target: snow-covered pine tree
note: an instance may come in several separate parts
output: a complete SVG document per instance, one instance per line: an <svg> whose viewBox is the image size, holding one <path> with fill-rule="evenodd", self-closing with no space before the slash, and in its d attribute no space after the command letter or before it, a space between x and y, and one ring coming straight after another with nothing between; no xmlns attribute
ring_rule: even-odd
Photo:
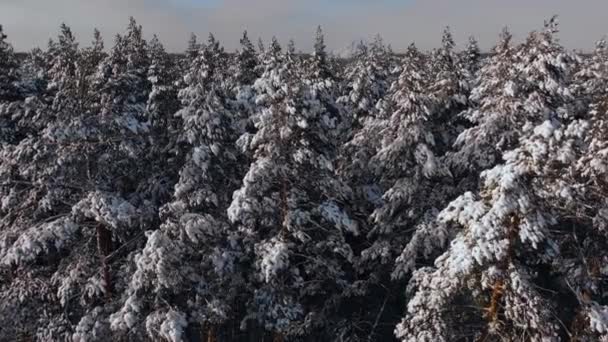
<svg viewBox="0 0 608 342"><path fill-rule="evenodd" d="M296 71L303 69L300 73L304 83L311 89L311 93L316 99L325 112L322 116L322 124L326 126L324 131L333 137L328 143L332 143L335 148L338 143L340 138L348 128L348 120L345 120L341 106L336 102L338 91L338 76L333 67L335 67L327 55L323 32L321 26L318 26L315 34L314 49L312 56L304 62L304 66L298 69L296 64Z"/></svg>
<svg viewBox="0 0 608 342"><path fill-rule="evenodd" d="M554 161L563 163L563 170L552 175L554 179L545 181L553 184L554 202L555 211L559 213L563 235L558 241L560 254L552 264L555 273L562 275L567 288L562 288L559 296L564 299L557 304L572 309L559 315L568 326L571 338L585 341L608 340L608 305L603 294L608 284L606 280L607 269L602 266L608 258L605 247L608 225L607 204L603 194L607 192L606 153L608 127L606 117L608 106L608 94L604 86L608 73L608 57L605 41L601 40L596 45L596 49L575 76L574 93L578 101L576 109L585 109L584 114L579 116L581 120L574 120L566 130L579 133L582 143L570 146L565 164L562 160Z"/></svg>
<svg viewBox="0 0 608 342"><path fill-rule="evenodd" d="M5 143L14 142L19 139L14 115L17 107L16 101L22 99L19 89L18 83L19 79L19 64L11 44L6 41L7 36L4 34L2 26L0 24L0 146Z"/></svg>
<svg viewBox="0 0 608 342"><path fill-rule="evenodd" d="M355 130L363 126L363 121L368 117L377 115L377 110L376 106L381 99L383 99L390 87L389 77L392 57L383 42L379 34L369 46L362 43L358 46L353 63L345 70L345 80L344 95L338 99L338 102L344 104L349 116L353 121L352 125Z"/></svg>
<svg viewBox="0 0 608 342"><path fill-rule="evenodd" d="M188 40L186 49L183 54L178 60L180 76L177 81L177 85L179 89L185 88L186 86L183 82L183 77L188 71L192 63L198 56L200 51L204 44L199 42L196 34L192 32Z"/></svg>
<svg viewBox="0 0 608 342"><path fill-rule="evenodd" d="M187 326L191 335L193 331L205 331L205 338L214 339L218 333L218 327L229 319L238 320L235 311L243 300L244 291L240 274L238 270L239 245L228 221L226 211L231 201L231 193L238 188L242 174L235 149L236 136L231 114L227 108L227 95L222 83L223 50L211 35L209 41L193 62L185 79L187 87L179 92L183 107L176 115L182 119L181 138L188 147L188 152L176 185L173 200L161 209L161 216L164 222L158 230L146 232L148 240L145 247L135 258L136 270L131 279L123 307L111 316L111 328L118 331L128 331L136 329L152 338L159 336L185 336ZM138 323L145 322L145 326Z"/></svg>
<svg viewBox="0 0 608 342"><path fill-rule="evenodd" d="M433 247L443 245L446 237L440 232L429 232L428 224L434 217L438 208L444 205L450 188L450 182L441 181L450 178L450 172L440 161L441 152L437 143L441 137L437 136L438 126L444 125L441 121L441 109L429 90L430 80L423 64L424 58L413 45L408 49L398 80L393 84L384 109L387 115L380 123L377 129L380 143L368 166L378 182L382 195L370 217L372 227L367 236L373 240L373 244L362 252L362 270L369 272L383 268L393 269L395 258L403 251L397 262L398 266L394 273L393 278L402 278L409 272L413 270L418 258L430 258L434 252Z"/></svg>
<svg viewBox="0 0 608 342"><path fill-rule="evenodd" d="M50 68L48 72L49 82L47 88L47 92L53 97L50 109L58 116L65 115L74 115L74 112L82 108L79 102L81 101L77 72L78 61L80 57L79 54L78 44L69 27L63 22L60 27L60 32L51 57Z"/></svg>
<svg viewBox="0 0 608 342"><path fill-rule="evenodd" d="M79 225L92 225L97 243L93 250L88 250L87 255L95 254L101 261L88 260L88 268L82 268L80 278L76 278L70 273L69 289L82 284L91 268L99 270L97 300L87 311L78 317L73 339L82 341L104 336L108 338L127 338L128 334L114 326L111 314L117 311L128 298L129 278L135 271L136 262L135 253L131 253L138 245L146 230L158 225L159 220L157 216L158 207L164 203L170 181L158 176L164 172L170 173L174 166L159 171L158 149L163 147L149 148L148 142L159 143L157 132L150 128L162 126L162 122L154 120L170 115L162 110L171 110L171 106L149 104L162 99L150 95L149 89L162 72L153 68L151 62L162 64L163 50L159 45L149 47L142 35L142 28L131 18L125 35L116 37L115 46L101 64L95 78L95 90L101 93L101 103L99 108L93 108L91 116L82 121L89 126L85 131L93 136L80 138L87 150L89 158L94 158L86 173L89 180L89 189L72 209L73 216ZM158 116L151 118L150 113L153 109ZM133 330L132 334L142 332Z"/></svg>
<svg viewBox="0 0 608 342"><path fill-rule="evenodd" d="M504 163L481 173L481 189L476 195L468 191L450 203L438 216L438 222L433 229L456 229L457 233L448 250L435 261L434 267L425 267L415 271L408 290L414 293L407 306L407 314L395 331L398 338L404 341L443 341L459 339L465 336L503 340L524 334L531 340L558 340L568 334L553 311L560 297L542 289L547 286L551 291L561 293L560 273L550 271L551 264L559 253L557 246L560 236L551 228L563 223L553 207L556 198L568 195L567 186L558 176L571 161L582 137L576 121L571 123L568 110L571 99L568 87L574 60L558 43L555 37L556 25L553 19L547 22L543 31L532 33L520 50L521 64L517 65L524 81L518 94L523 97L523 109L529 119L522 131L518 146L503 155ZM458 310L448 309L471 306L482 310Z"/></svg>
<svg viewBox="0 0 608 342"><path fill-rule="evenodd" d="M69 323L63 315L58 297L63 296L58 290L57 280L53 277L56 270L61 267L62 254L75 240L78 228L69 217L75 187L67 184L73 180L76 185L78 177L71 178L72 174L58 172L62 156L57 153L58 147L54 142L47 138L57 121L55 117L65 120L74 117L71 104L79 100L74 92L75 76L73 65L77 53L73 38L67 26L63 25L59 44L53 45L52 60L48 55L40 54L39 72L51 76L58 84L49 88L56 94L60 94L56 112L45 105L45 92L38 97L29 97L13 109L12 116L19 124L28 128L27 134L10 146L1 150L0 182L2 186L0 191L2 218L0 222L0 272L15 272L15 276L2 278L1 294L3 305L0 314L0 320L11 319L11 324L2 323L7 329L1 333L4 340L22 328L31 337L42 339L58 339L67 335ZM45 69L49 60L53 68Z"/></svg>
<svg viewBox="0 0 608 342"><path fill-rule="evenodd" d="M482 58L481 53L477 39L473 36L469 36L467 45L464 51L461 52L459 58L462 70L462 73L468 84L468 89L472 89L477 84L475 84L478 72L482 65Z"/></svg>
<svg viewBox="0 0 608 342"><path fill-rule="evenodd" d="M265 45L262 38L258 38L257 44L258 50L258 54L261 55L265 53L266 51Z"/></svg>
<svg viewBox="0 0 608 342"><path fill-rule="evenodd" d="M265 59L265 72L254 84L262 112L256 122L257 133L240 138L240 145L252 152L253 161L240 189L235 192L228 213L230 220L239 225L252 272L248 276L249 286L254 295L247 303L248 314L246 322L252 320L278 336L308 335L323 328L331 328L332 315L350 289L349 269L353 259L353 253L346 240L350 236L358 234L358 224L348 215L346 205L351 191L336 178L333 171L331 134L326 125L326 110L317 99L313 89L299 79L298 74L281 53L279 44L274 38ZM326 299L321 302L314 299L320 294Z"/></svg>
<svg viewBox="0 0 608 342"><path fill-rule="evenodd" d="M191 62L195 59L197 58L201 46L198 42L198 38L196 34L195 33L191 33L188 41L187 46L185 53L187 61Z"/></svg>
<svg viewBox="0 0 608 342"><path fill-rule="evenodd" d="M240 48L235 55L234 61L231 66L234 70L230 74L230 78L229 83L231 100L229 104L230 109L235 115L234 122L237 126L237 134L240 135L248 131L252 130L252 117L255 111L255 95L252 87L254 82L260 75L260 68L257 54L253 45L248 36L247 31L244 31L240 43Z"/></svg>
<svg viewBox="0 0 608 342"><path fill-rule="evenodd" d="M241 39L240 40L240 48L236 55L236 85L252 85L255 80L259 77L256 73L258 63L254 46L253 45L248 36L247 31L244 31Z"/></svg>
<svg viewBox="0 0 608 342"><path fill-rule="evenodd" d="M11 44L6 41L7 36L4 33L2 26L0 24L0 102L8 102L18 100L20 97L17 88L17 82L19 78L18 72L19 64L15 55Z"/></svg>
<svg viewBox="0 0 608 342"><path fill-rule="evenodd" d="M589 58L583 58L580 64L580 68L575 75L575 81L572 85L572 92L576 99L577 108L585 113L588 109L589 105L596 104L602 99L606 92L604 85L605 78L608 74L606 71L608 68L608 43L604 37L597 42L594 50Z"/></svg>
<svg viewBox="0 0 608 342"><path fill-rule="evenodd" d="M287 46L286 53L287 54L291 55L295 55L296 53L296 48L295 41L292 39L290 39Z"/></svg>
<svg viewBox="0 0 608 342"><path fill-rule="evenodd" d="M147 127L142 126L139 121L145 112L145 106L150 88L150 84L147 75L149 64L147 52L147 44L142 35L142 27L136 24L135 19L131 17L127 32L124 36L117 35L111 52L100 66L95 80L96 86L94 90L99 92L101 96L100 105L101 118L109 122L114 122L135 134L140 131L147 131Z"/></svg>
<svg viewBox="0 0 608 342"><path fill-rule="evenodd" d="M453 170L458 176L470 174L473 182L477 182L478 173L495 165L500 162L504 152L513 149L517 143L524 124L530 119L528 113L523 110L523 97L521 84L524 80L517 67L518 63L517 51L511 44L512 35L506 27L501 33L498 44L494 47L492 56L479 72L479 84L472 90L470 98L471 106L459 115L473 125L462 132L455 141L455 151L448 154L447 160Z"/></svg>
<svg viewBox="0 0 608 342"><path fill-rule="evenodd" d="M93 34L93 40L90 46L80 50L80 57L77 66L78 96L80 100L80 106L79 110L92 110L99 99L97 92L92 91L94 84L94 77L101 62L107 57L104 51L104 42L99 30L94 29Z"/></svg>
<svg viewBox="0 0 608 342"><path fill-rule="evenodd" d="M209 91L213 88L222 89L229 87L226 81L228 61L228 57L220 43L215 39L214 35L210 33L207 42L200 50L199 54L190 66L189 70L184 77L184 80L187 85L198 83L202 92ZM180 95L182 102L190 100L187 92Z"/></svg>
<svg viewBox="0 0 608 342"><path fill-rule="evenodd" d="M137 191L139 184L150 177L143 158L148 129L141 120L147 97L145 43L141 35L141 28L132 20L125 37L119 37L110 55L105 59L96 76L96 88L91 90L101 92L102 106L75 112L71 115L60 115L48 122L39 136L28 137L12 149L3 151L2 160L7 160L0 173L4 183L15 184L3 199L12 228L3 231L0 261L4 269L19 270L19 276L12 278L10 290L2 294L6 308L4 312L11 312L17 305L30 308L14 316L16 329L23 328L41 340L62 340L72 337L72 324L92 322L87 330L79 327L75 339L104 336L110 339L108 317L129 273L129 252L148 225L155 220L157 203L144 192ZM62 44L53 44L53 56L62 56ZM30 327L31 322L37 322L38 327ZM66 65L66 61L60 61L57 65ZM68 80L62 84L71 84L72 80Z"/></svg>
<svg viewBox="0 0 608 342"><path fill-rule="evenodd" d="M358 129L353 129L347 142L341 146L339 153L338 170L340 177L352 187L355 193L357 211L364 217L369 217L376 207L380 205L383 191L378 181L378 175L374 172L371 161L381 147L381 140L373 137L381 137L381 131L387 127L391 111L394 107L393 95L397 90L399 82L393 82L384 97L379 97L374 109L374 115L368 117L362 122L363 126ZM407 50L399 70L403 71L408 68L408 72L413 73L417 72L425 76L426 58L412 43ZM369 56L369 47L361 43L355 57L355 64ZM429 80L418 80L425 83Z"/></svg>
<svg viewBox="0 0 608 342"><path fill-rule="evenodd" d="M328 58L326 50L326 46L324 40L324 35L321 26L318 26L316 31L313 49L313 53L312 57L310 61L310 65L307 70L310 75L315 78L324 79L334 77L334 75L329 68Z"/></svg>
<svg viewBox="0 0 608 342"><path fill-rule="evenodd" d="M175 69L170 57L162 44L155 34L148 44L148 59L150 63L147 75L151 86L151 91L148 98L146 108L146 114L148 121L152 127L165 131L164 133L168 134L171 128L176 128L173 122L173 115L177 110L179 106L176 90L174 84L176 80Z"/></svg>
<svg viewBox="0 0 608 342"><path fill-rule="evenodd" d="M41 96L46 90L48 81L46 75L46 71L48 68L45 51L39 48L33 48L27 55L20 68L20 74L21 78L19 82L20 89L25 97L30 96Z"/></svg>
<svg viewBox="0 0 608 342"><path fill-rule="evenodd" d="M250 154L246 146L256 130L255 126L259 120L261 109L257 107L265 98L265 94L269 94L274 92L262 90L262 94L258 94L261 90L253 86L255 83L251 86L251 94L242 93L248 98L248 102L252 101L253 105L247 109L250 118L247 121L243 122L241 117L239 125L241 129L239 141L237 142L241 151L246 155ZM286 56L282 53L282 49L276 37L272 37L271 43L263 53L258 53L259 63L255 73L260 75L259 79L263 73L267 74L274 70L278 70L280 65L285 63ZM237 111L238 107L234 110Z"/></svg>
<svg viewBox="0 0 608 342"><path fill-rule="evenodd" d="M306 58L300 53L296 52L296 47L294 39L290 39L284 54L284 63L291 65L298 74L303 75L305 74L306 62Z"/></svg>
<svg viewBox="0 0 608 342"><path fill-rule="evenodd" d="M446 151L452 144L461 129L461 123L457 115L466 108L469 94L468 83L459 66L459 60L455 50L455 43L449 27L446 27L443 33L442 42L442 46L433 53L429 64L431 75L432 83L429 89L430 93L435 99L437 103L439 112L438 120L444 123L435 134L437 138L436 142L442 151Z"/></svg>
<svg viewBox="0 0 608 342"><path fill-rule="evenodd" d="M150 199L159 206L165 204L170 198L177 179L178 171L182 164L183 153L179 148L177 137L181 128L179 118L174 116L180 106L177 85L178 70L179 66L175 64L155 34L146 47L150 64L147 75L148 80L152 86L148 97L144 116L150 128L148 144L145 150L146 154L139 157L147 160L148 169L146 173L150 176L142 182L137 192Z"/></svg>

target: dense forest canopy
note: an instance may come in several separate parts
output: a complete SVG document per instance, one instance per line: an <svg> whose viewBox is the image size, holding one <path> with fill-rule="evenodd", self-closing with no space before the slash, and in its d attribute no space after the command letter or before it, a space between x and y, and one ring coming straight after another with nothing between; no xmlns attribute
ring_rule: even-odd
<svg viewBox="0 0 608 342"><path fill-rule="evenodd" d="M108 43L96 29L91 43L83 48L65 24L44 50L36 48L20 59L0 27L0 341L93 341L608 341L608 44L602 39L589 57L570 52L559 44L557 19L552 18L517 45L505 28L490 54L482 54L474 37L459 51L448 27L435 50L422 52L413 43L403 54L395 54L380 36L358 45L349 60L339 60L326 51L322 29L317 28L312 54L297 54L293 41L282 47L276 39L255 44L244 31L237 52L227 52L212 34L201 44L193 34L183 55L169 55L156 35L148 41L133 17L124 32Z"/></svg>

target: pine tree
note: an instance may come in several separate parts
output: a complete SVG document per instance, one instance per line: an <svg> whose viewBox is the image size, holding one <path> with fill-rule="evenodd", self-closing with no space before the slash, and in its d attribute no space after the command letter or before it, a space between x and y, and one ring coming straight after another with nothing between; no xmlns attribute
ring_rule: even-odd
<svg viewBox="0 0 608 342"><path fill-rule="evenodd" d="M322 79L330 79L334 77L334 75L329 68L329 63L325 45L323 32L321 26L318 26L315 34L314 47L313 53L311 61L308 72L311 73L309 77L313 78Z"/></svg>
<svg viewBox="0 0 608 342"><path fill-rule="evenodd" d="M15 102L21 99L21 95L17 83L20 78L18 74L19 65L11 45L5 41L7 37L4 33L0 24L0 144L8 142L13 142L18 139L16 129L17 124L14 119L16 108Z"/></svg>
<svg viewBox="0 0 608 342"><path fill-rule="evenodd" d="M252 117L255 111L255 95L252 87L255 81L260 75L261 66L259 64L258 57L254 47L249 38L245 30L240 41L240 48L236 54L233 62L230 67L235 70L231 74L229 82L231 90L229 103L230 111L234 113L235 117L235 123L239 135L252 130Z"/></svg>
<svg viewBox="0 0 608 342"><path fill-rule="evenodd" d="M172 312L199 324L199 329L206 328L208 338L214 338L213 327L226 322L230 316L234 319L234 311L244 291L241 287L242 280L238 268L239 249L236 243L236 234L231 231L226 215L226 209L230 203L232 191L238 187L240 173L234 149L235 136L232 126L230 113L226 109L225 97L214 87L202 94L197 83L192 83L180 93L183 99L187 92L188 103L177 114L182 118L186 141L190 148L175 188L173 201L162 208L161 213L164 222L160 229L147 232L147 244L135 258L136 270L132 275L123 307L111 316L111 327L116 330L134 329L137 322L146 320L146 333L152 338L157 337L157 332L173 320ZM176 328L178 333L186 328L186 321ZM173 298L183 298L178 302ZM204 67L198 63L196 67Z"/></svg>
<svg viewBox="0 0 608 342"><path fill-rule="evenodd" d="M48 71L49 83L47 89L54 97L52 101L51 109L58 115L73 115L75 111L81 108L79 102L81 99L79 89L77 71L79 56L78 44L69 27L64 22L60 27L60 32L56 45L53 49L50 70Z"/></svg>
<svg viewBox="0 0 608 342"><path fill-rule="evenodd" d="M603 247L608 226L606 216L606 202L601 193L605 193L606 165L604 158L606 143L606 126L607 94L602 84L608 75L606 45L604 41L600 39L592 56L587 60L574 77L573 93L578 101L573 117L577 118L564 130L578 134L582 143L568 145L562 143L561 159L552 163L560 162L563 168L551 182L557 198L552 201L563 222L576 224L577 228L565 234L558 240L560 255L554 263L554 272L564 276L568 288L562 292L562 298L574 298L570 304L573 309L564 320L572 322L570 335L583 340L602 340L608 336L608 324L606 304L601 294L605 285L603 278L605 271L600 265L602 260L607 260L606 251Z"/></svg>
<svg viewBox="0 0 608 342"><path fill-rule="evenodd" d="M46 75L46 71L48 68L45 51L39 48L33 48L28 54L26 58L23 62L20 70L21 72L20 88L25 97L30 96L40 96L46 91L48 80Z"/></svg>
<svg viewBox="0 0 608 342"><path fill-rule="evenodd" d="M321 122L326 126L325 131L332 135L331 140L327 143L332 143L335 147L338 143L340 137L344 135L344 131L348 129L348 122L344 118L341 106L336 102L338 90L338 85L339 81L325 50L324 36L320 25L316 32L314 46L314 52L311 58L306 62L302 68L296 68L296 70L303 69L303 74L297 77L303 78L303 82L312 90L312 94L319 103L324 112Z"/></svg>
<svg viewBox="0 0 608 342"><path fill-rule="evenodd" d="M117 123L120 129L130 131L134 133L146 131L147 127L138 120L143 118L145 106L150 88L150 84L147 75L149 64L147 52L147 44L142 35L142 28L136 22L132 16L125 36L117 35L114 46L110 54L102 63L97 73L95 82L101 97L99 109L104 120Z"/></svg>
<svg viewBox="0 0 608 342"><path fill-rule="evenodd" d="M437 104L428 89L429 79L424 70L422 56L412 45L408 50L400 77L393 85L390 94L387 117L381 121L378 136L382 137L376 152L369 162L370 169L383 191L382 197L370 218L374 228L368 233L368 237L374 237L374 244L362 253L362 262L380 263L391 267L397 253L406 248L397 261L398 266L393 277L400 278L407 272L412 270L419 253L428 258L434 252L433 246L442 244L445 237L439 232L426 232L426 226L433 217L437 208L443 205L450 188L449 183L441 180L451 176L449 170L440 162L441 151L438 147L437 127L442 124L439 120L441 112L437 110ZM414 229L413 237L406 233ZM417 251L424 247L422 252Z"/></svg>
<svg viewBox="0 0 608 342"><path fill-rule="evenodd" d="M589 105L599 102L603 97L605 93L605 89L603 86L603 77L607 76L606 69L608 66L608 44L604 38L597 42L592 55L588 58L583 58L579 69L575 75L575 81L572 86L572 92L576 99L578 110L587 111Z"/></svg>
<svg viewBox="0 0 608 342"><path fill-rule="evenodd" d="M469 172L479 172L495 165L500 162L503 153L513 148L519 139L519 135L528 118L522 109L523 105L521 90L523 78L514 66L518 63L517 51L511 45L512 34L505 28L501 34L498 44L494 47L493 55L480 71L480 83L472 90L470 101L474 105L459 115L474 125L460 133L455 143L456 151L447 157L453 169L460 175Z"/></svg>
<svg viewBox="0 0 608 342"><path fill-rule="evenodd" d="M99 99L97 92L93 91L95 76L98 68L103 60L107 57L104 51L104 43L100 32L96 28L93 33L93 41L91 42L91 46L85 48L80 51L80 57L77 64L78 97L80 100L80 111L89 110L95 106L95 104Z"/></svg>
<svg viewBox="0 0 608 342"><path fill-rule="evenodd" d="M467 80L469 84L468 89L472 88L475 84L476 77L479 70L481 66L481 54L477 40L473 35L468 38L468 43L465 50L461 53L460 60L463 69L462 73Z"/></svg>
<svg viewBox="0 0 608 342"><path fill-rule="evenodd" d="M291 55L295 55L296 53L295 41L292 39L290 39L288 43L287 49L287 53Z"/></svg>
<svg viewBox="0 0 608 342"><path fill-rule="evenodd" d="M248 318L280 336L304 335L312 333L316 327L325 327L349 285L347 269L354 256L346 240L347 235L358 235L358 226L342 205L347 202L350 191L334 177L330 136L323 121L324 111L309 88L298 79L296 72L280 53L280 47L274 38L265 61L266 71L255 84L262 112L256 124L257 132L240 145L251 151L254 159L240 189L235 192L228 213L230 220L240 226L251 265L255 273L248 275L253 297L247 302ZM312 299L323 291L327 302L319 304Z"/></svg>
<svg viewBox="0 0 608 342"><path fill-rule="evenodd" d="M377 116L378 110L376 106L380 100L384 98L390 86L389 73L390 75L390 63L391 57L380 36L377 36L374 41L370 46L360 44L356 53L355 61L351 68L346 69L346 89L347 93L337 101L346 105L353 121L354 129L360 128L364 124L363 121L370 116Z"/></svg>
<svg viewBox="0 0 608 342"><path fill-rule="evenodd" d="M154 35L148 45L148 58L150 65L147 73L149 82L151 83L151 91L148 98L146 111L146 115L149 121L152 126L164 130L174 128L172 116L177 110L178 105L177 92L174 86L176 76L174 76L175 69L171 62L170 56L167 53L156 35Z"/></svg>
<svg viewBox="0 0 608 342"><path fill-rule="evenodd" d="M19 64L11 46L6 40L7 36L4 34L1 24L0 27L0 102L19 100L19 95L17 90L16 83L19 80L18 71Z"/></svg>
<svg viewBox="0 0 608 342"><path fill-rule="evenodd" d="M190 68L185 77L185 83L190 84L198 82L202 88L202 91L208 91L214 87L222 88L226 86L226 84L222 84L226 74L226 70L228 61L227 56L220 44L211 33L210 34L207 42L201 50L198 56L191 65ZM182 97L182 99L189 100L186 98Z"/></svg>
<svg viewBox="0 0 608 342"><path fill-rule="evenodd" d="M249 39L246 31L244 31L240 43L241 48L238 52L237 57L236 83L239 85L251 85L256 80L258 76L255 72L258 64L255 50L253 45Z"/></svg>
<svg viewBox="0 0 608 342"><path fill-rule="evenodd" d="M12 290L3 293L9 310L19 304L34 308L14 317L18 325L36 335L39 340L63 340L71 337L71 325L75 321L88 322L95 311L97 333L109 332L108 317L117 298L126 285L128 254L110 255L119 246L126 252L134 246L128 242L141 235L140 231L154 222L157 204L149 194L139 189L139 185L149 178L150 170L146 169L144 156L147 127L141 120L147 97L147 90L138 87L146 84L146 70L141 74L147 57L140 55L145 44L141 37L141 29L132 21L125 38L119 37L111 53L104 61L96 77L96 90L101 93L102 106L57 116L53 121L47 114L45 125L39 135L26 138L13 148L2 151L4 160L13 159L0 170L3 183L19 185L2 194L8 215L22 222L11 226L1 237L4 241L0 259L3 268L21 268L21 275L11 280L12 285L28 279L27 296L19 295ZM52 54L56 60L53 65L67 66L71 55L63 51L72 46L71 40L62 38L52 46ZM57 90L58 95L70 88L71 82L59 82ZM73 312L72 322L66 321L63 311ZM30 321L41 323L39 328L27 326ZM17 200L23 205L8 205ZM56 67L48 75L55 75ZM45 285L36 287L39 282Z"/></svg>
<svg viewBox="0 0 608 342"><path fill-rule="evenodd" d="M364 119L361 128L353 127L350 139L340 148L339 165L338 171L342 179L350 183L356 193L357 202L361 207L360 209L365 216L369 216L374 207L378 205L382 190L379 185L370 165L370 161L380 148L380 139L368 139L372 136L380 136L380 132L387 125L386 120L390 115L393 92L389 89L383 97L379 98L374 110L374 115ZM404 66L408 64L415 68L424 68L423 55L418 51L414 44L408 47L404 61ZM362 43L359 46L355 64L369 56L368 46ZM361 62L361 70L370 70L365 64ZM394 82L392 86L396 89L398 83Z"/></svg>
<svg viewBox="0 0 608 342"><path fill-rule="evenodd" d="M569 164L581 132L571 126L567 108L571 100L568 91L568 81L574 61L555 40L556 27L553 18L542 32L532 33L520 50L521 63L518 67L524 81L519 94L524 98L523 110L530 119L524 128L517 147L503 154L504 163L481 173L481 188L478 194L467 192L450 203L438 216L438 229L456 229L457 233L448 250L435 261L435 267L426 267L415 271L410 287L416 291L408 306L408 314L395 330L401 340L452 340L469 333L466 327L486 321L487 329L474 333L481 338L497 338L516 335L524 331L533 340L557 340L561 334L559 322L551 310L557 304L537 287L546 279L560 275L543 270L557 254L558 235L554 235L550 228L561 222L551 206L554 194L561 197L568 193L556 191L565 184L548 175L560 173L561 165ZM485 314L458 315L445 310L447 306L472 304L481 302L485 307ZM552 287L559 292L564 290Z"/></svg>
<svg viewBox="0 0 608 342"><path fill-rule="evenodd" d="M198 41L196 34L192 33L191 33L188 41L187 48L185 52L186 58L189 62L192 62L198 55L199 51L201 47Z"/></svg>
<svg viewBox="0 0 608 342"><path fill-rule="evenodd" d="M277 39L257 50L244 32L237 53L226 53L214 36L200 46L193 35L183 57L169 55L156 35L148 42L133 17L106 54L100 33L95 29L91 45L80 49L69 27L64 24L45 50L33 49L21 63L0 28L0 340L80 341L147 340L188 341L277 340L365 341L398 339L406 341L562 341L608 341L608 248L607 153L608 45L601 39L591 55L569 53L558 41L556 17L517 46L506 30L490 55L483 57L474 38L457 54L452 34L446 28L440 48L426 55L412 44L400 58L378 36L368 44L361 43L351 58L337 60L327 51L322 31L318 27L312 55L298 53L292 40L283 51Z"/></svg>
<svg viewBox="0 0 608 342"><path fill-rule="evenodd" d="M439 112L438 120L445 123L437 134L437 143L442 150L447 150L453 143L460 130L461 123L457 115L459 113L466 108L469 91L467 82L458 65L458 57L454 51L455 43L449 27L446 27L443 34L441 47L433 53L429 66L432 73L431 77L433 80L429 90L437 103Z"/></svg>

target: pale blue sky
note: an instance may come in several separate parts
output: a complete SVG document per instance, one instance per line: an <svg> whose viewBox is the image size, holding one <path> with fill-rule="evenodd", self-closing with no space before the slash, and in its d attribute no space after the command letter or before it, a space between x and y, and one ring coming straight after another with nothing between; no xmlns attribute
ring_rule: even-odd
<svg viewBox="0 0 608 342"><path fill-rule="evenodd" d="M502 27L508 24L518 40L523 39L528 31L541 27L544 19L556 13L560 16L562 41L567 47L590 50L596 40L608 32L608 21L604 20L608 9L608 0L353 0L0 0L0 22L17 50L28 50L35 46L45 46L48 39L56 35L60 22L66 22L85 45L90 41L93 27L99 27L109 45L114 34L123 31L127 24L129 15L133 15L143 26L147 36L157 33L169 50L180 51L184 49L190 32L194 32L204 39L211 30L229 50L236 48L242 30L247 28L253 38L261 36L267 41L275 34L283 43L293 37L299 49L310 50L312 37L317 24L323 25L329 49L340 50L354 41L380 33L398 51L413 41L425 49L438 46L443 28L447 25L451 26L458 43L463 43L471 33L480 39L482 48L487 49L493 45Z"/></svg>

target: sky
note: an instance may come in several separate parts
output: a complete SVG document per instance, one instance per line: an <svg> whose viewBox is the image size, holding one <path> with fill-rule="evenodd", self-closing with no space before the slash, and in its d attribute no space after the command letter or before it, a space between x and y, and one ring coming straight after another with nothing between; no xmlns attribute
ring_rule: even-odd
<svg viewBox="0 0 608 342"><path fill-rule="evenodd" d="M57 35L60 23L64 22L70 26L83 46L91 42L93 27L100 29L109 47L115 34L123 32L127 25L129 16L134 16L143 27L147 38L156 33L169 51L179 52L185 49L191 31L204 40L211 31L228 50L236 49L243 30L247 29L251 38L262 37L267 43L274 34L283 44L293 38L299 50L310 51L316 26L321 25L324 30L328 47L331 51L341 51L355 40L368 39L379 33L397 51L404 50L412 41L425 50L439 46L444 26L450 26L459 46L466 44L467 37L474 34L483 50L490 50L503 26L509 26L517 40L523 40L529 31L541 28L544 20L555 14L559 16L561 41L567 48L588 51L593 48L594 42L608 33L608 22L605 18L608 11L608 0L0 0L0 23L17 51L27 51L34 47L46 47L48 39Z"/></svg>

